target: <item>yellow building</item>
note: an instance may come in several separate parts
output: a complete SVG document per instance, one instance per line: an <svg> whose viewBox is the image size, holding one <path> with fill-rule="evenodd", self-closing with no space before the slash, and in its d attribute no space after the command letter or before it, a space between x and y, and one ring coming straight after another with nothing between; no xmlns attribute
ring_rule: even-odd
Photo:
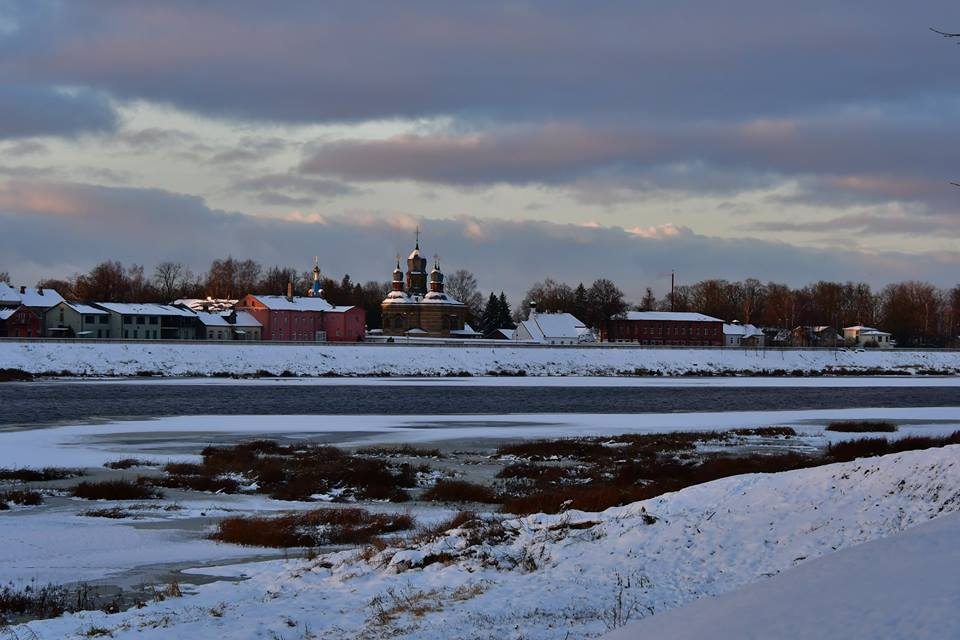
<svg viewBox="0 0 960 640"><path fill-rule="evenodd" d="M435 260L434 269L428 275L426 271L427 261L420 253L418 236L415 248L407 260L406 280L398 257L392 280L392 290L382 303L383 334L391 336L454 337L468 334L475 335L472 330L465 326L466 306L444 292L444 276L440 270L439 259Z"/></svg>

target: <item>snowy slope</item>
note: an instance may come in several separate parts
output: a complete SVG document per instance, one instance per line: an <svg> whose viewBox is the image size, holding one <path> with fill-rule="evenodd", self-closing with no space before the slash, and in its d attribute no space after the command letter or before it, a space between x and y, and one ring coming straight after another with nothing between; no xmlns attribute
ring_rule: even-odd
<svg viewBox="0 0 960 640"><path fill-rule="evenodd" d="M830 639L857 640L901 640L907 638L960 638L960 514L953 513L898 534L811 561L761 583L750 585L719 597L702 599L686 606L637 622L604 636L604 640L634 640L638 638L669 638L673 640L761 640L773 638L784 640Z"/></svg>
<svg viewBox="0 0 960 640"><path fill-rule="evenodd" d="M195 594L113 616L97 612L29 624L40 639L80 637L94 626L108 629L114 638L271 638L461 638L532 639L597 637L620 624L675 608L702 597L722 594L840 549L888 536L960 508L960 445L779 474L732 477L601 513L572 512L554 516L537 515L503 522L504 534L475 543L469 530L455 530L430 543L407 549L387 549L367 561L348 551L311 561L277 561L223 569L223 575L246 575L241 583L217 583L197 588Z"/></svg>
<svg viewBox="0 0 960 640"><path fill-rule="evenodd" d="M960 352L879 350L847 351L819 350L776 351L772 350L627 348L620 347L416 346L377 344L332 345L224 344L61 343L0 341L0 368L17 368L35 373L69 371L76 374L99 375L133 375L142 370L170 375L204 375L212 373L250 374L262 369L274 373L285 371L306 375L446 375L460 373L483 376L492 372L524 372L528 375L608 375L642 373L683 374L698 373L803 373L836 370L897 373L932 372L960 373Z"/></svg>

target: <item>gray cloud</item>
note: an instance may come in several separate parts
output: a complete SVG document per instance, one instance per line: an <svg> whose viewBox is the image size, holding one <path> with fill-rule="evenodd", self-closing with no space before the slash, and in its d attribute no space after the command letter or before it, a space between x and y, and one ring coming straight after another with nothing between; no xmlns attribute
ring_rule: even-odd
<svg viewBox="0 0 960 640"><path fill-rule="evenodd" d="M12 77L42 79L52 85L90 86L126 99L145 99L218 116L302 122L358 120L443 114L512 120L570 117L678 120L781 115L859 105L897 104L921 97L956 95L954 51L926 30L955 16L954 4L941 0L921 4L879 0L866 6L819 0L796 4L741 0L722 3L683 1L667 3L545 1L472 3L449 0L345 3L287 2L282 6L250 0L142 2L120 1L41 3L31 0L12 0L11 9L19 28L0 42L5 72Z"/></svg>
<svg viewBox="0 0 960 640"><path fill-rule="evenodd" d="M34 136L69 136L84 132L113 130L117 125L117 117L108 101L102 94L87 89L63 90L5 79L3 71L5 65L0 61L0 139L24 138ZM0 58L4 54L0 45Z"/></svg>
<svg viewBox="0 0 960 640"><path fill-rule="evenodd" d="M630 230L614 227L566 225L544 222L465 217L428 220L365 211L287 220L267 219L211 209L201 199L157 190L100 187L57 182L9 181L0 184L0 255L14 279L26 281L44 276L66 275L63 270L84 269L101 260L114 259L151 265L166 259L180 260L202 270L212 258L228 254L249 256L264 262L309 267L311 257L319 254L325 273L349 273L355 279L388 279L395 253L408 251L417 222L423 230L422 244L427 253L440 252L448 269L467 268L475 272L484 290L504 290L516 298L535 280L551 277L572 282L610 276L632 296L639 298L645 286L665 287L658 274L675 268L684 282L709 277L741 278L752 276L798 284L822 278L863 279L876 284L909 278L928 279L942 285L950 284L960 262L960 253L921 254L869 253L847 249L813 249L747 238L723 239L704 236L687 229L668 226Z"/></svg>

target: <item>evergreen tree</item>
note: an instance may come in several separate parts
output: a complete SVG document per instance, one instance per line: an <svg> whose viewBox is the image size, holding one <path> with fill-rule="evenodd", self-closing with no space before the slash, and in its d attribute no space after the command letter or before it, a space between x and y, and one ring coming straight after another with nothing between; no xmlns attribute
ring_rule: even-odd
<svg viewBox="0 0 960 640"><path fill-rule="evenodd" d="M511 309L504 292L501 291L498 301L497 328L501 328L514 329L516 326L512 319Z"/></svg>
<svg viewBox="0 0 960 640"><path fill-rule="evenodd" d="M590 310L589 307L588 293L582 282L581 282L574 291L574 299L572 313L574 316L582 321L586 320Z"/></svg>
<svg viewBox="0 0 960 640"><path fill-rule="evenodd" d="M498 322L499 322L500 308L499 301L493 292L491 292L483 311L481 315L480 324L480 329L484 337L491 337L499 327Z"/></svg>

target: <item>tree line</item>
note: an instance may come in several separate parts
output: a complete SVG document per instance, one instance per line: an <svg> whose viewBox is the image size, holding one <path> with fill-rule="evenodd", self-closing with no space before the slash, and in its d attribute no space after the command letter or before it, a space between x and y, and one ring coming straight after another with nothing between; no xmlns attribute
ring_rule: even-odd
<svg viewBox="0 0 960 640"><path fill-rule="evenodd" d="M588 286L580 283L575 286L549 279L532 284L517 307L512 307L502 292L484 298L471 271L459 270L446 277L446 292L467 305L469 323L487 336L502 328L512 328L518 320L526 319L531 302L544 312L569 312L590 326L598 329L604 320L629 310L694 311L729 321L735 320L760 326L789 328L824 324L838 329L857 324L875 326L890 332L901 346L943 346L956 344L960 330L960 285L947 290L919 280L892 283L875 292L868 283L821 281L798 288L751 278L740 281L709 279L679 286L659 298L649 287L638 303L629 302L615 282L601 277ZM313 283L313 273L279 265L265 268L254 260L229 257L213 260L205 273L194 273L180 262L162 261L148 274L142 265L123 266L119 261L106 261L70 278L41 280L37 285L55 289L68 299L84 301L168 302L181 298L236 299L251 292L284 295L290 282L296 295L304 295ZM354 282L347 274L338 280L324 275L321 280L325 298L333 304L364 307L369 328L381 327L380 304L391 288L389 281ZM0 270L0 282L10 282L8 273Z"/></svg>

